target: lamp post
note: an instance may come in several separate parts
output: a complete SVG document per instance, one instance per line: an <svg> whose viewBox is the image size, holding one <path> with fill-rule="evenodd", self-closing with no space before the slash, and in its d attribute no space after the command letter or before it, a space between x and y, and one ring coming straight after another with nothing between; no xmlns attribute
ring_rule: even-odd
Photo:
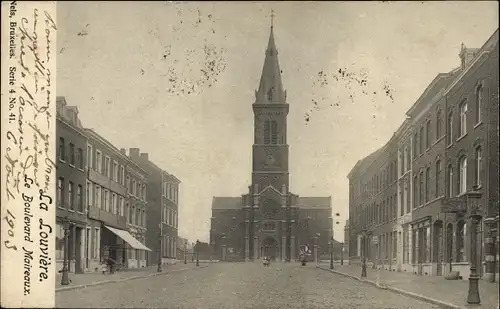
<svg viewBox="0 0 500 309"><path fill-rule="evenodd" d="M319 243L319 238L320 234L318 233L315 234L314 243L314 259L316 264L319 263L319 246L318 241Z"/></svg>
<svg viewBox="0 0 500 309"><path fill-rule="evenodd" d="M361 277L363 278L367 277L367 273L366 256L366 235L367 231L365 227L363 227L362 232L362 266Z"/></svg>
<svg viewBox="0 0 500 309"><path fill-rule="evenodd" d="M340 264L343 265L343 256L344 248L344 244L342 241L341 246L341 259Z"/></svg>
<svg viewBox="0 0 500 309"><path fill-rule="evenodd" d="M157 270L157 272L162 272L162 225L160 222L159 226L158 239L159 244L158 251Z"/></svg>
<svg viewBox="0 0 500 309"><path fill-rule="evenodd" d="M185 240L184 243L184 264L187 264L187 240Z"/></svg>
<svg viewBox="0 0 500 309"><path fill-rule="evenodd" d="M196 242L196 265L198 268L199 264L199 245L200 243L198 239Z"/></svg>
<svg viewBox="0 0 500 309"><path fill-rule="evenodd" d="M467 193L467 205L469 216L471 221L470 256L470 267L469 286L467 300L467 304L480 304L479 286L478 282L480 278L477 272L477 238L478 234L477 227L478 223L481 218L481 216L478 211L479 211L479 206L477 202L481 196L481 193L477 191L479 187L474 186L472 191Z"/></svg>
<svg viewBox="0 0 500 309"><path fill-rule="evenodd" d="M69 260L68 262L69 248L69 231L71 223L66 216L63 220L64 236L64 251L63 255L64 255L62 274L61 285L69 285L69 270L68 266Z"/></svg>
<svg viewBox="0 0 500 309"><path fill-rule="evenodd" d="M334 243L334 239L335 238L331 237L330 246L330 269L334 269L334 262L333 264L334 254L333 249Z"/></svg>

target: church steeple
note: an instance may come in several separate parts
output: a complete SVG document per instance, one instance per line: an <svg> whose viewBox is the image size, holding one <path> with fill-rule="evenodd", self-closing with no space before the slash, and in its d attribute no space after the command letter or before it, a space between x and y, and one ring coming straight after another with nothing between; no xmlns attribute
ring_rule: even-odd
<svg viewBox="0 0 500 309"><path fill-rule="evenodd" d="M284 92L281 77L281 72L278 59L278 52L275 44L274 35L274 12L271 13L271 22L270 35L265 55L265 59L260 82L258 91L256 93L256 103L263 104L269 103L286 104L286 90Z"/></svg>

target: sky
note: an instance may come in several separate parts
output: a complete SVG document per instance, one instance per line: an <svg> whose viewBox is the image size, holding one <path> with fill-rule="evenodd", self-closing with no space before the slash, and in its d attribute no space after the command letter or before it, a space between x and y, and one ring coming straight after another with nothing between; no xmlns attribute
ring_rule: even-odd
<svg viewBox="0 0 500 309"><path fill-rule="evenodd" d="M403 121L406 112L438 73L449 71L460 65L458 55L462 41L467 47L480 47L498 27L498 2L315 2L97 2L58 2L57 22L58 26L57 95L66 97L68 104L77 106L84 126L95 130L118 148L140 148L159 166L182 181L179 199L179 235L194 240L209 241L212 196L239 196L246 193L251 179L251 152L253 140L253 115L254 91L258 88L270 29L270 14L274 10L274 31L284 86L290 108L288 119L288 142L290 146L290 190L301 196L331 196L333 213L340 213L334 230L336 239L343 239L343 225L348 216L348 173L357 161L384 145Z"/></svg>

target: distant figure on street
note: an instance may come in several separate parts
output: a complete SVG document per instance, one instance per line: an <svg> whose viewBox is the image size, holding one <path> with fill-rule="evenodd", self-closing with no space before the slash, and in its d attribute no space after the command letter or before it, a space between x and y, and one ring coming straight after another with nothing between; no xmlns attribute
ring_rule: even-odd
<svg viewBox="0 0 500 309"><path fill-rule="evenodd" d="M117 262L113 259L109 257L106 257L103 262L107 267L109 269L109 273L112 274L114 273L114 266L116 263ZM105 270L103 273L104 274Z"/></svg>

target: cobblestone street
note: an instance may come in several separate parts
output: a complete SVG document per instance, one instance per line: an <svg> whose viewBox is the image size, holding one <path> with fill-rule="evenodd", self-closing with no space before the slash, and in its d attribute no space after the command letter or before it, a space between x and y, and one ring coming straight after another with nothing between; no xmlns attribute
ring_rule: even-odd
<svg viewBox="0 0 500 309"><path fill-rule="evenodd" d="M265 268L259 263L217 263L201 269L181 271L163 275L87 288L56 293L56 304L58 308L83 307L132 308L170 308L203 309L214 308L262 309L289 308L306 309L310 308L335 309L370 309L374 308L395 309L431 309L439 307L387 291L347 278L317 269L313 264L303 267L296 263L292 264L273 263L270 268Z"/></svg>

